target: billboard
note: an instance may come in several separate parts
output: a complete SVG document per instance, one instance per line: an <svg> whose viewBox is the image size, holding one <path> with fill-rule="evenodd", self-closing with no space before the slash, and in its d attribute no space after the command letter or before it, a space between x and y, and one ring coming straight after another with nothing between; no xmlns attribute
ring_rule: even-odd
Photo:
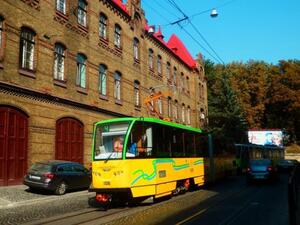
<svg viewBox="0 0 300 225"><path fill-rule="evenodd" d="M248 133L248 139L249 143L260 145L269 145L283 147L283 135L281 130L249 130Z"/></svg>

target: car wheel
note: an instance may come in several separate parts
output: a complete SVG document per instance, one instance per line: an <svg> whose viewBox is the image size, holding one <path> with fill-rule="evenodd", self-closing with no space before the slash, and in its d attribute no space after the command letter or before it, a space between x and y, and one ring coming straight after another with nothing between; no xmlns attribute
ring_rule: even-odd
<svg viewBox="0 0 300 225"><path fill-rule="evenodd" d="M60 195L64 195L66 192L67 188L67 184L63 181L62 182L58 184L55 190L55 194Z"/></svg>

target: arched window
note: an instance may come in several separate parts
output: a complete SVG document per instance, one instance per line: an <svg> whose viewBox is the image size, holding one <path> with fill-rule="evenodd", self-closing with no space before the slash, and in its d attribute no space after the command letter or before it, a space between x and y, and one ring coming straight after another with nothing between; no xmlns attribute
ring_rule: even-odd
<svg viewBox="0 0 300 225"><path fill-rule="evenodd" d="M187 124L190 125L191 123L191 111L190 106L188 106L187 111Z"/></svg>
<svg viewBox="0 0 300 225"><path fill-rule="evenodd" d="M77 54L77 72L76 85L83 88L86 88L86 63L87 59L85 55L81 54Z"/></svg>
<svg viewBox="0 0 300 225"><path fill-rule="evenodd" d="M114 98L117 100L121 100L121 73L117 71L116 71L114 75Z"/></svg>
<svg viewBox="0 0 300 225"><path fill-rule="evenodd" d="M104 96L108 95L107 94L107 67L105 65L101 64L99 66L99 93Z"/></svg>
<svg viewBox="0 0 300 225"><path fill-rule="evenodd" d="M158 54L157 61L157 71L159 76L162 76L162 66L161 68L162 61L162 57L159 55Z"/></svg>
<svg viewBox="0 0 300 225"><path fill-rule="evenodd" d="M177 86L177 69L175 66L173 69L173 82L174 86Z"/></svg>
<svg viewBox="0 0 300 225"><path fill-rule="evenodd" d="M178 101L176 100L174 101L173 112L174 120L176 121L178 118Z"/></svg>
<svg viewBox="0 0 300 225"><path fill-rule="evenodd" d="M55 44L54 61L54 79L63 81L64 80L65 80L64 74L65 68L65 52L66 48L62 44L58 43Z"/></svg>
<svg viewBox="0 0 300 225"><path fill-rule="evenodd" d="M182 123L185 123L185 104L182 104Z"/></svg>
<svg viewBox="0 0 300 225"><path fill-rule="evenodd" d="M64 14L66 14L66 0L56 0L56 10Z"/></svg>
<svg viewBox="0 0 300 225"><path fill-rule="evenodd" d="M78 8L77 13L78 23L83 26L86 27L87 25L87 2L84 0L78 0Z"/></svg>
<svg viewBox="0 0 300 225"><path fill-rule="evenodd" d="M149 69L152 70L154 69L153 60L153 51L154 50L150 49L148 51L148 57Z"/></svg>
<svg viewBox="0 0 300 225"><path fill-rule="evenodd" d="M171 110L172 106L172 101L171 97L168 97L167 99L167 103L168 117L171 118L172 116L172 108Z"/></svg>
<svg viewBox="0 0 300 225"><path fill-rule="evenodd" d="M162 103L162 98L161 97L157 99L157 105L159 114L162 115L163 114Z"/></svg>
<svg viewBox="0 0 300 225"><path fill-rule="evenodd" d="M0 15L0 51L1 51L3 43L3 26L4 20Z"/></svg>
<svg viewBox="0 0 300 225"><path fill-rule="evenodd" d="M181 80L180 84L181 82L180 86L181 84L181 88L183 92L185 91L186 87L184 74L182 73L181 72L180 82Z"/></svg>
<svg viewBox="0 0 300 225"><path fill-rule="evenodd" d="M135 80L134 83L134 96L135 100L134 98L135 105L136 107L140 107L140 85L139 81Z"/></svg>
<svg viewBox="0 0 300 225"><path fill-rule="evenodd" d="M114 44L117 48L121 48L121 28L117 23L115 26L114 40Z"/></svg>
<svg viewBox="0 0 300 225"><path fill-rule="evenodd" d="M101 13L100 12L99 23L99 36L104 39L107 39L107 18L105 14Z"/></svg>
<svg viewBox="0 0 300 225"><path fill-rule="evenodd" d="M34 70L34 64L35 38L36 35L35 32L28 28L23 27L21 30L20 49L20 66L22 69L33 70Z"/></svg>
<svg viewBox="0 0 300 225"><path fill-rule="evenodd" d="M134 59L135 61L139 61L139 40L136 38L134 38L133 41L133 49Z"/></svg>
<svg viewBox="0 0 300 225"><path fill-rule="evenodd" d="M189 94L190 91L190 86L189 81L189 77L186 77L186 89Z"/></svg>
<svg viewBox="0 0 300 225"><path fill-rule="evenodd" d="M167 62L166 67L166 75L168 82L170 80L171 76L171 67L170 62Z"/></svg>

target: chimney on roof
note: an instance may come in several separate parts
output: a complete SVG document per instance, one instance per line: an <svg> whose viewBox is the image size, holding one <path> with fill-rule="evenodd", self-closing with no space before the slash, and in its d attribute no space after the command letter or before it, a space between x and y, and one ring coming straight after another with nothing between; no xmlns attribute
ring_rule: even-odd
<svg viewBox="0 0 300 225"><path fill-rule="evenodd" d="M161 31L161 28L160 25L156 34L157 38L161 39L162 41L164 37Z"/></svg>

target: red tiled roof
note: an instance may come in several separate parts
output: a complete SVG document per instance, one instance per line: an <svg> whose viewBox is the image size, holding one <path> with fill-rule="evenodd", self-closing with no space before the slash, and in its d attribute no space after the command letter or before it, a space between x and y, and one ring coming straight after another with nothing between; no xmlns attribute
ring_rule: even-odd
<svg viewBox="0 0 300 225"><path fill-rule="evenodd" d="M123 11L127 14L129 15L129 12L126 7L126 4L124 4L123 5L122 0L113 0L114 3Z"/></svg>
<svg viewBox="0 0 300 225"><path fill-rule="evenodd" d="M173 52L183 60L189 67L194 68L196 65L195 61L180 39L174 34L172 34L167 44L168 47L173 50Z"/></svg>
<svg viewBox="0 0 300 225"><path fill-rule="evenodd" d="M153 34L153 37L157 40L163 45L167 48L169 49L184 62L187 66L191 68L195 68L196 66L196 62L193 58L180 39L174 34L172 34L168 42L166 43L163 39L164 36L162 34L160 27L159 27L158 31ZM150 27L147 23L144 28L147 32L148 31Z"/></svg>

